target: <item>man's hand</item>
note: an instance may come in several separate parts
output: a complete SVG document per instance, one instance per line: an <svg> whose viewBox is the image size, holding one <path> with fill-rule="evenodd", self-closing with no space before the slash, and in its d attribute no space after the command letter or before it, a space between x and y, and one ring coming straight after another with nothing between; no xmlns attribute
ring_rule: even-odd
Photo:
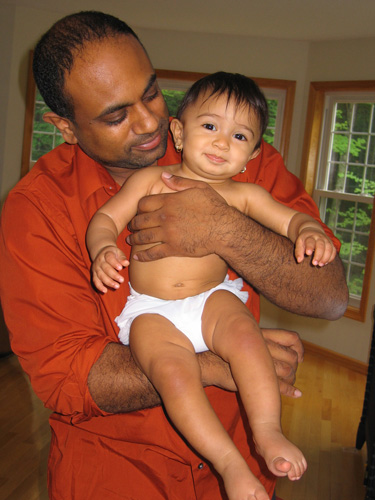
<svg viewBox="0 0 375 500"><path fill-rule="evenodd" d="M280 390L281 394L292 397L297 398L302 395L301 391L294 386L298 364L303 361L304 350L303 345L299 336L296 332L276 329L262 329L262 333L274 362L275 369L278 377Z"/></svg>
<svg viewBox="0 0 375 500"><path fill-rule="evenodd" d="M297 398L302 395L301 391L294 386L298 364L303 361L303 346L299 336L296 332L274 329L262 329L262 333L274 363L275 369L278 378L281 395ZM236 386L233 380L229 366L225 361L211 352L207 351L198 355L202 373L202 382L204 386L214 385L223 389L233 391L237 390Z"/></svg>
<svg viewBox="0 0 375 500"><path fill-rule="evenodd" d="M199 257L215 253L215 244L220 238L220 232L224 238L226 232L223 223L228 216L231 209L220 195L206 183L173 176L163 172L162 176L166 185L179 192L148 196L140 200L138 207L138 215L134 217L129 226L132 233L126 240L132 245L153 244L157 245L142 251L138 251L134 258L140 261L149 261L172 256Z"/></svg>

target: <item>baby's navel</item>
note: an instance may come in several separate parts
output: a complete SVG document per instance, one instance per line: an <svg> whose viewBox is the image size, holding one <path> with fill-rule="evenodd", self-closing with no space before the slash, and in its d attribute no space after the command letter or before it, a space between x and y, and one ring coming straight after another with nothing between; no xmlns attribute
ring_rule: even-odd
<svg viewBox="0 0 375 500"><path fill-rule="evenodd" d="M175 282L174 287L184 287L185 286L184 283L178 282L180 283L176 283Z"/></svg>

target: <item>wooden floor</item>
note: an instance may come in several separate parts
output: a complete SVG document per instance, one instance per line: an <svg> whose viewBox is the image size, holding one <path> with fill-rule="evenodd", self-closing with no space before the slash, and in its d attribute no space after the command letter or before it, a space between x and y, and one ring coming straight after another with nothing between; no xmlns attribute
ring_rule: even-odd
<svg viewBox="0 0 375 500"><path fill-rule="evenodd" d="M277 494L284 500L364 500L363 478L364 472L364 449L360 453L354 448L356 431L361 415L365 383L365 376L354 372L312 353L307 353L304 362L299 369L297 386L305 393L300 400L283 399L283 426L285 434L303 450L308 462L308 469L304 477L298 482L293 483L285 479L278 481ZM46 489L46 467L49 441L48 412L32 392L28 381L14 355L0 360L0 500L48 500Z"/></svg>

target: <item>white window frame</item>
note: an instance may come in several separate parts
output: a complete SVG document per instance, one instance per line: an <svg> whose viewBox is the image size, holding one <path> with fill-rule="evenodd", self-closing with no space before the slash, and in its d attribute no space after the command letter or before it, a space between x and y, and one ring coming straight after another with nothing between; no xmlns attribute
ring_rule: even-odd
<svg viewBox="0 0 375 500"><path fill-rule="evenodd" d="M365 321L374 252L375 222L374 196L327 191L323 186L325 180L327 159L329 155L330 140L332 128L333 110L336 102L375 102L375 81L359 81L357 82L311 82L310 91L302 165L301 172L306 189L313 197L318 204L321 197L345 200L368 204L373 206L366 261L364 266L365 272L362 294L359 299L354 296L350 297L349 306L345 316L361 321Z"/></svg>

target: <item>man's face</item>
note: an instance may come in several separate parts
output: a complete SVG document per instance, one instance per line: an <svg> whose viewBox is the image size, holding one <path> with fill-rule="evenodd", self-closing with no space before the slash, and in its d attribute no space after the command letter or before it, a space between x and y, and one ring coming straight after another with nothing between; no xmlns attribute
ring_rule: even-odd
<svg viewBox="0 0 375 500"><path fill-rule="evenodd" d="M115 175L122 174L127 175L123 169L136 169L152 164L165 153L168 130L168 111L164 100L156 81L155 73L143 48L135 38L130 36L121 36L87 44L82 52L77 55L71 72L65 76L65 90L73 100L75 120L71 127L79 144L86 154L100 163Z"/></svg>

